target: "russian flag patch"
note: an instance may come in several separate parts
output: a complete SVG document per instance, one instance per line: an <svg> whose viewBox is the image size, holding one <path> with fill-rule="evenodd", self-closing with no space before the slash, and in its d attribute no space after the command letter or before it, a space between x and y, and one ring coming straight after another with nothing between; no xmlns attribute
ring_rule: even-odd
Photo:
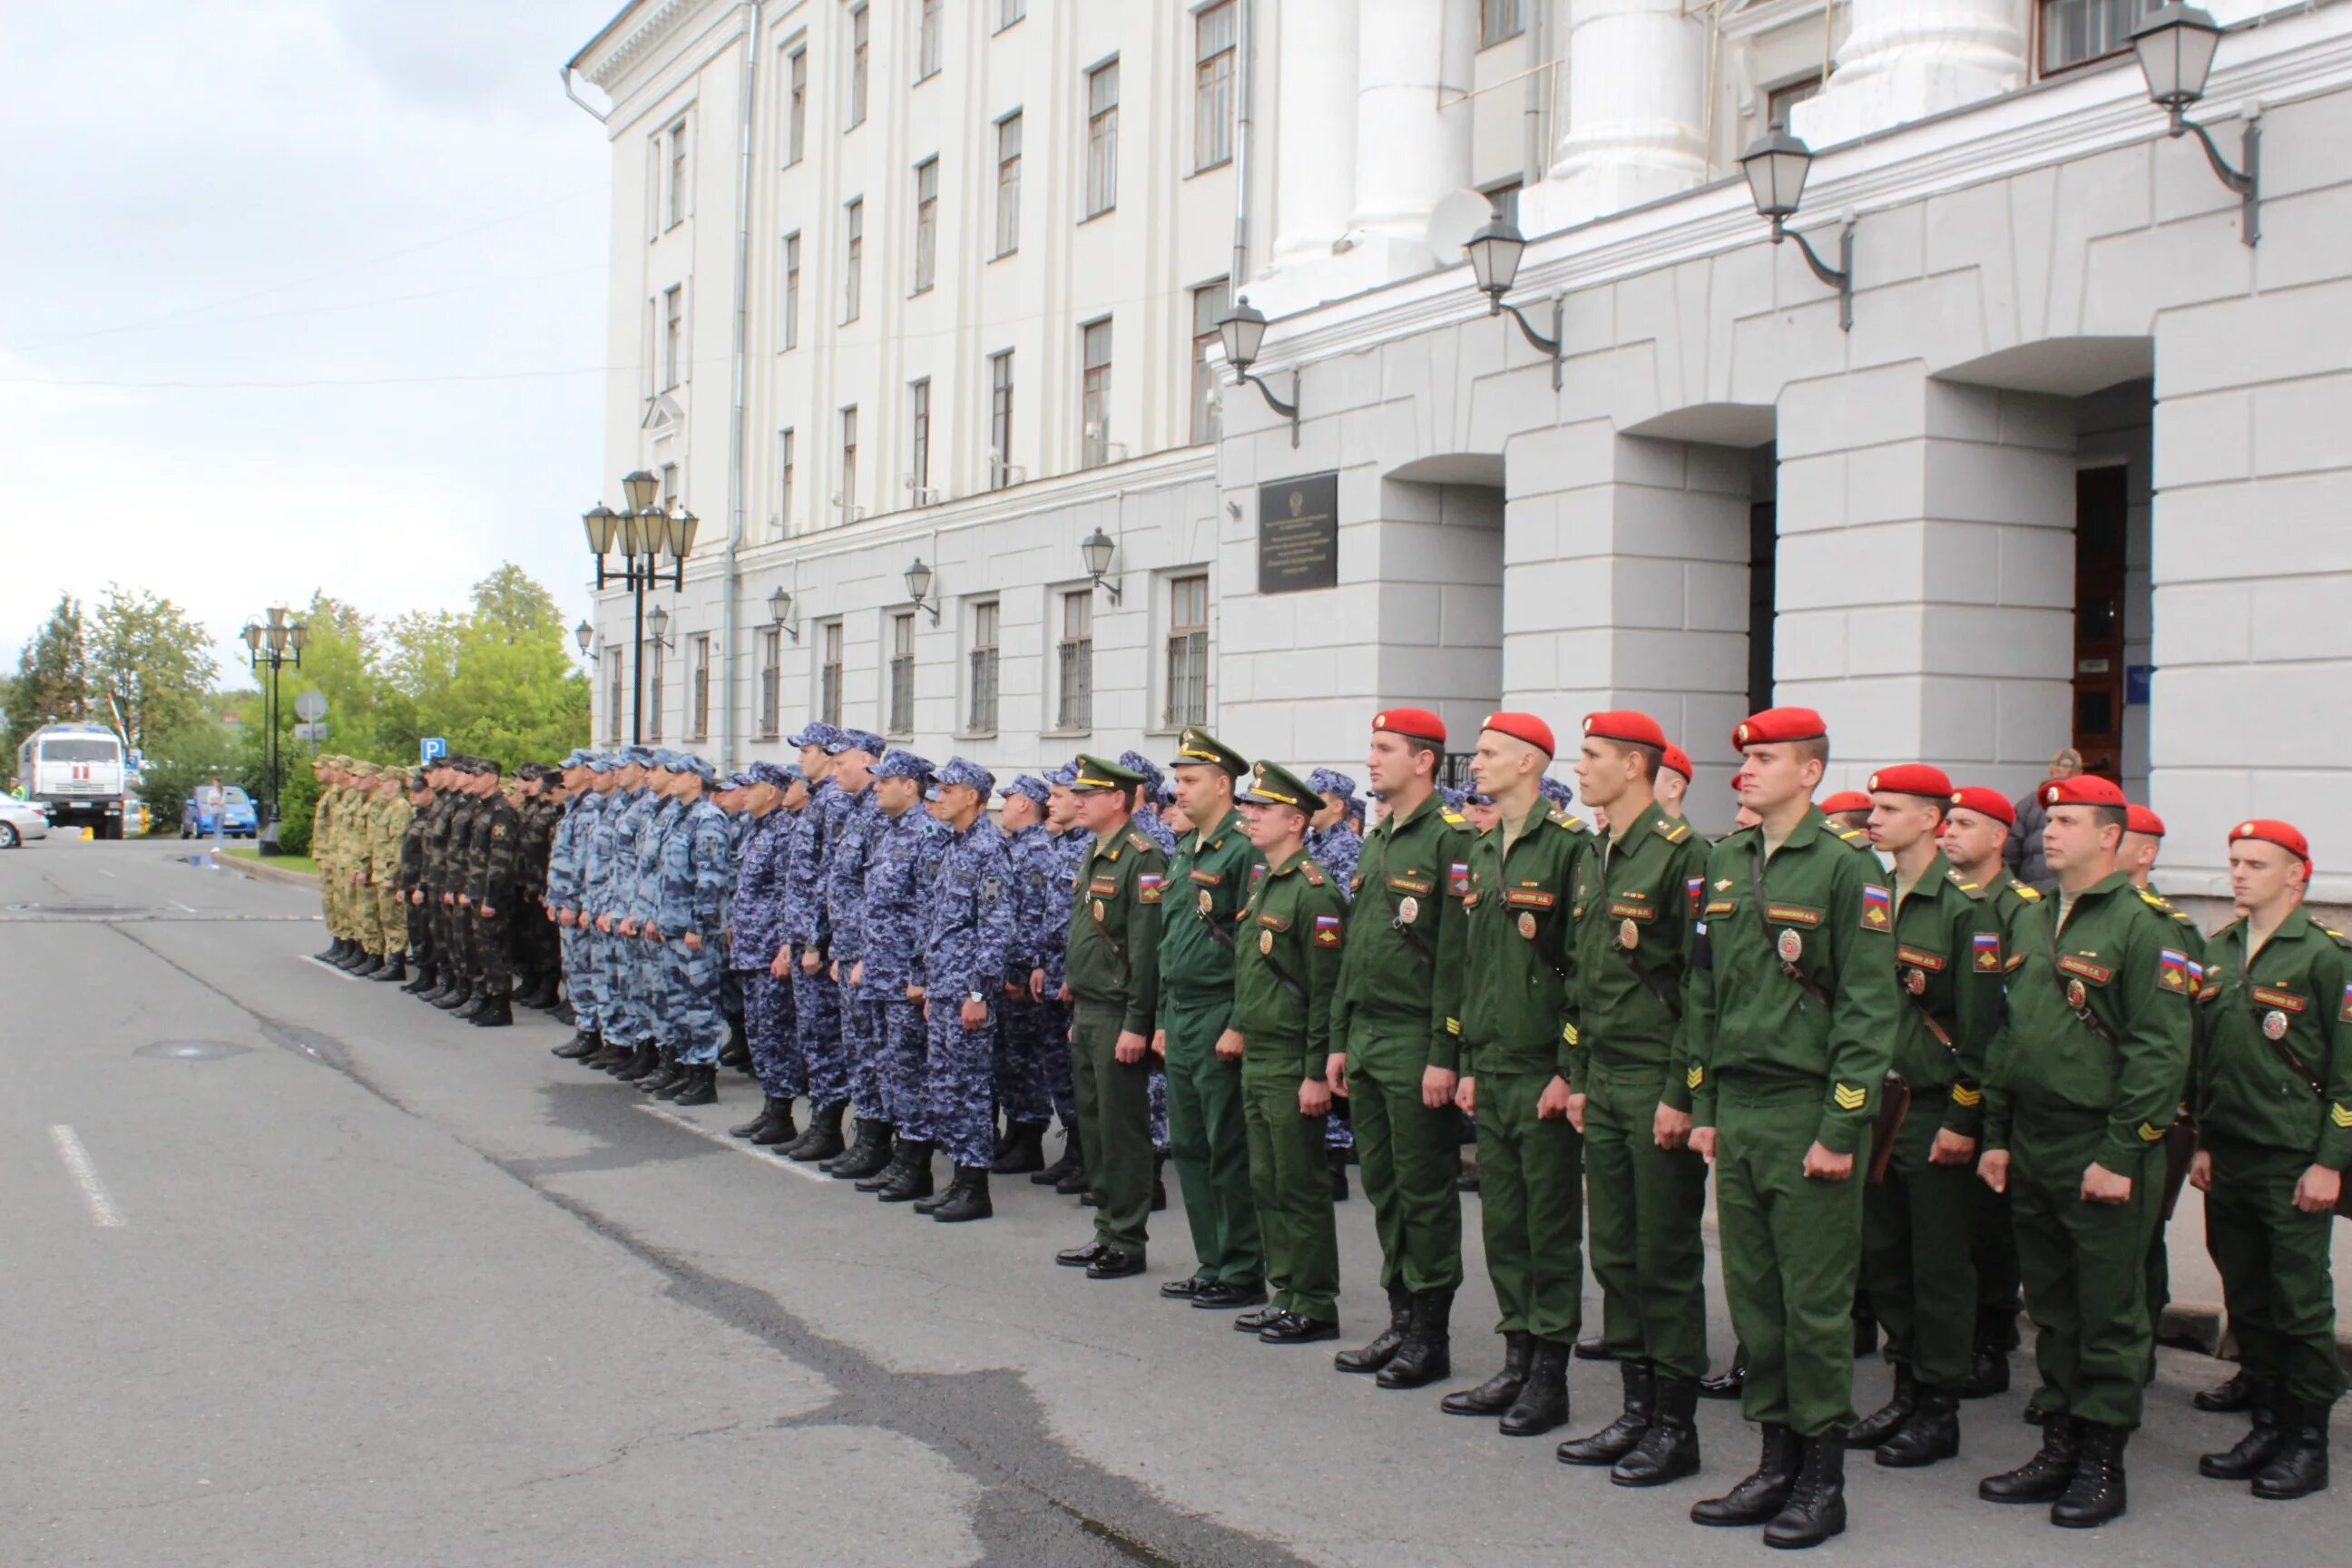
<svg viewBox="0 0 2352 1568"><path fill-rule="evenodd" d="M1465 895L1469 892L1470 881L1469 869L1466 863L1456 863L1451 864L1449 875L1450 890L1457 897Z"/></svg>
<svg viewBox="0 0 2352 1568"><path fill-rule="evenodd" d="M1864 885L1862 889L1862 923L1866 929L1885 930L1890 927L1892 915L1892 899L1887 889L1873 885Z"/></svg>
<svg viewBox="0 0 2352 1568"><path fill-rule="evenodd" d="M2159 986L2164 990L2185 993L2191 989L2189 973L2189 962L2186 952L2179 950L2164 949L2159 951Z"/></svg>
<svg viewBox="0 0 2352 1568"><path fill-rule="evenodd" d="M1328 914L1316 916L1312 941L1317 946L1336 947L1341 945L1343 923L1339 916Z"/></svg>
<svg viewBox="0 0 2352 1568"><path fill-rule="evenodd" d="M1146 903L1157 903L1160 901L1164 884L1164 877L1159 873L1139 873L1138 879L1138 891L1139 901Z"/></svg>
<svg viewBox="0 0 2352 1568"><path fill-rule="evenodd" d="M1695 877L1686 881L1686 893L1691 916L1695 919L1701 913L1705 889L1705 877Z"/></svg>
<svg viewBox="0 0 2352 1568"><path fill-rule="evenodd" d="M1998 972L2001 966L2000 938L1997 932L1977 932L1973 936L1974 967L1979 972Z"/></svg>

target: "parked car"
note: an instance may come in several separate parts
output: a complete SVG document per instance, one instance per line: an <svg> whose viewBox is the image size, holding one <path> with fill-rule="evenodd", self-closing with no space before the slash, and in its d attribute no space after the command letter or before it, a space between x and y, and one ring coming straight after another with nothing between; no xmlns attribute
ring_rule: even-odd
<svg viewBox="0 0 2352 1568"><path fill-rule="evenodd" d="M45 838L49 834L49 823L47 814L36 805L10 798L0 797L0 849L18 847L25 840Z"/></svg>
<svg viewBox="0 0 2352 1568"><path fill-rule="evenodd" d="M201 804L204 791L190 795L183 803L182 838L215 837L215 816L222 837L254 838L257 834L257 816L253 801L242 787L234 785L224 788L225 804L217 810Z"/></svg>

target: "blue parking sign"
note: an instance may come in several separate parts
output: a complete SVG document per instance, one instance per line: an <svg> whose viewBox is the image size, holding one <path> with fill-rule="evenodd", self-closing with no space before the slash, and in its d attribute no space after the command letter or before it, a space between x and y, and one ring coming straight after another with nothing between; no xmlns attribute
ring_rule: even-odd
<svg viewBox="0 0 2352 1568"><path fill-rule="evenodd" d="M446 756L447 751L446 739L441 737L425 737L420 740L421 762L427 763Z"/></svg>

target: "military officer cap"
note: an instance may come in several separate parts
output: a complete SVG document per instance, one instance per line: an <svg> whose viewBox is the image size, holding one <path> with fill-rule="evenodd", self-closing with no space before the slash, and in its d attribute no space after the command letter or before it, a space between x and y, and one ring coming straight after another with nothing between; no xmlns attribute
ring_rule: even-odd
<svg viewBox="0 0 2352 1568"><path fill-rule="evenodd" d="M1664 768L1675 772L1688 784L1695 776L1693 763L1687 752L1678 745L1669 742L1663 747L1662 764Z"/></svg>
<svg viewBox="0 0 2352 1568"><path fill-rule="evenodd" d="M1077 769L1076 762L1058 766L1045 775L1045 782L1051 786L1075 789Z"/></svg>
<svg viewBox="0 0 2352 1568"><path fill-rule="evenodd" d="M856 749L876 757L883 756L887 749L883 738L869 731L855 729L844 728L835 730L824 745L828 752L835 755Z"/></svg>
<svg viewBox="0 0 2352 1568"><path fill-rule="evenodd" d="M1202 725L1187 725L1180 734L1178 753L1170 766L1203 765L1219 767L1236 778L1248 771L1248 762L1244 757L1219 741Z"/></svg>
<svg viewBox="0 0 2352 1568"><path fill-rule="evenodd" d="M1923 763L1907 763L1889 766L1874 772L1865 783L1869 794L1891 793L1915 795L1933 799L1940 805L1948 804L1952 792L1951 781L1942 769Z"/></svg>
<svg viewBox="0 0 2352 1568"><path fill-rule="evenodd" d="M2149 808L2133 802L2127 805L2127 832L2161 840L2165 835L2165 826L2162 819Z"/></svg>
<svg viewBox="0 0 2352 1568"><path fill-rule="evenodd" d="M2242 840L2256 840L2274 844L2288 850L2301 860L2306 881L2314 869L2307 839L2303 832L2293 825L2279 819L2247 819L2235 826L2229 836L2229 842L2233 844Z"/></svg>
<svg viewBox="0 0 2352 1568"><path fill-rule="evenodd" d="M1358 787L1356 781L1346 773L1331 769L1319 767L1311 771L1307 783L1317 795L1336 795L1351 803L1357 795Z"/></svg>
<svg viewBox="0 0 2352 1568"><path fill-rule="evenodd" d="M2089 774L2080 774L2073 777L2047 781L2040 788L2039 793L2042 805L2078 805L2127 807L2128 804L2119 786L2108 780Z"/></svg>
<svg viewBox="0 0 2352 1568"><path fill-rule="evenodd" d="M821 721L811 721L789 739L789 743L796 747L814 745L830 749L833 742L839 732L835 727Z"/></svg>
<svg viewBox="0 0 2352 1568"><path fill-rule="evenodd" d="M999 793L1006 799L1015 795L1024 796L1041 805L1047 804L1050 792L1045 781L1034 774L1024 773L1017 776Z"/></svg>
<svg viewBox="0 0 2352 1568"><path fill-rule="evenodd" d="M1140 774L1129 768L1092 755L1082 753L1076 759L1068 786L1075 792L1083 794L1105 791L1118 791L1129 794L1147 782Z"/></svg>
<svg viewBox="0 0 2352 1568"><path fill-rule="evenodd" d="M1833 816L1850 812L1866 812L1872 809L1874 803L1868 795L1859 791L1846 790L1833 793L1820 802L1820 808L1826 815Z"/></svg>
<svg viewBox="0 0 2352 1568"><path fill-rule="evenodd" d="M1118 760L1120 765L1137 775L1140 783L1150 790L1155 798L1164 784L1164 776L1160 766L1136 751L1130 750L1122 752Z"/></svg>
<svg viewBox="0 0 2352 1568"><path fill-rule="evenodd" d="M920 782L928 779L935 770L929 761L904 748L894 748L887 751L873 769L874 778L908 778Z"/></svg>
<svg viewBox="0 0 2352 1568"><path fill-rule="evenodd" d="M937 773L928 798L937 798L941 788L952 785L961 785L976 790L983 802L994 790L994 776L992 772L960 756L951 757Z"/></svg>
<svg viewBox="0 0 2352 1568"><path fill-rule="evenodd" d="M1411 740L1419 740L1442 748L1447 739L1447 731L1442 720L1433 711L1419 708L1388 708L1376 714L1372 726L1374 731L1393 732Z"/></svg>
<svg viewBox="0 0 2352 1568"><path fill-rule="evenodd" d="M1732 731L1733 750L1744 752L1748 746L1774 743L1790 743L1825 739L1827 732L1826 722L1814 709L1795 707L1780 707L1761 710L1742 721Z"/></svg>
<svg viewBox="0 0 2352 1568"><path fill-rule="evenodd" d="M1539 717L1530 713L1509 711L1497 711L1487 714L1481 726L1482 730L1494 731L1515 738L1543 752L1547 757L1556 756L1557 750L1553 732L1548 723Z"/></svg>
<svg viewBox="0 0 2352 1568"><path fill-rule="evenodd" d="M1240 802L1253 805L1286 806L1310 815L1319 803L1308 784L1280 764L1260 760L1254 764L1246 786L1235 796Z"/></svg>
<svg viewBox="0 0 2352 1568"><path fill-rule="evenodd" d="M594 773L603 774L614 771L620 764L618 758L611 753L591 752L584 757L583 765Z"/></svg>
<svg viewBox="0 0 2352 1568"><path fill-rule="evenodd" d="M787 788L793 780L793 773L780 765L763 761L752 763L748 773L749 780L755 784L764 784L781 790Z"/></svg>
<svg viewBox="0 0 2352 1568"><path fill-rule="evenodd" d="M2010 801L1997 791L1985 786L1973 785L1956 787L1948 798L1951 808L1970 810L2011 826L2014 826L2014 809Z"/></svg>

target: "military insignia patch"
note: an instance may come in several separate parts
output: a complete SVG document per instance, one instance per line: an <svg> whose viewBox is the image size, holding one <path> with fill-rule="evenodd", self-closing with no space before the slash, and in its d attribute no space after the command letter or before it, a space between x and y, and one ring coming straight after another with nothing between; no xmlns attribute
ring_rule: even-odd
<svg viewBox="0 0 2352 1568"><path fill-rule="evenodd" d="M1927 984L1927 975L1921 968L1906 965L1901 968L1902 984L1907 993L1915 996L1924 994Z"/></svg>
<svg viewBox="0 0 2352 1568"><path fill-rule="evenodd" d="M1732 912L1736 907L1735 900L1725 900L1710 901L1706 904L1703 912L1705 916L1710 918Z"/></svg>
<svg viewBox="0 0 2352 1568"><path fill-rule="evenodd" d="M1417 921L1421 907L1418 900L1411 895L1399 900L1396 910L1396 921L1401 925L1411 925Z"/></svg>
<svg viewBox="0 0 2352 1568"><path fill-rule="evenodd" d="M1866 1104L1868 1097L1866 1089L1840 1083L1833 1086L1833 1100L1838 1109L1849 1112L1857 1111Z"/></svg>
<svg viewBox="0 0 2352 1568"><path fill-rule="evenodd" d="M2087 1001L2087 991L2081 979L2068 979L2065 987L2065 998L2068 1005L2078 1012L2084 1009Z"/></svg>
<svg viewBox="0 0 2352 1568"><path fill-rule="evenodd" d="M1981 1104L1983 1098L1982 1090L1964 1084L1955 1083L1952 1091L1952 1099L1955 1103L1965 1108L1974 1108Z"/></svg>
<svg viewBox="0 0 2352 1568"><path fill-rule="evenodd" d="M1099 924L1105 920L1105 906L1101 900L1097 899L1093 901L1091 908L1092 918Z"/></svg>
<svg viewBox="0 0 2352 1568"><path fill-rule="evenodd" d="M2334 1126L2340 1128L2352 1129L2352 1110L2341 1104L2332 1104L2330 1110L2330 1120Z"/></svg>
<svg viewBox="0 0 2352 1568"><path fill-rule="evenodd" d="M1468 894L1470 884L1469 868L1465 863L1453 863L1449 869L1449 887L1454 895L1460 896Z"/></svg>
<svg viewBox="0 0 2352 1568"><path fill-rule="evenodd" d="M1275 942L1274 932L1270 930L1261 930L1258 945L1261 954L1271 954Z"/></svg>
<svg viewBox="0 0 2352 1568"><path fill-rule="evenodd" d="M2156 1128L2150 1123L2143 1122L2137 1131L2137 1135L2143 1142L2153 1143L2160 1141L2164 1134L2162 1130Z"/></svg>
<svg viewBox="0 0 2352 1568"><path fill-rule="evenodd" d="M1137 884L1139 900L1145 903L1156 904L1161 901L1164 879L1161 875L1154 873L1143 873L1139 876Z"/></svg>
<svg viewBox="0 0 2352 1568"><path fill-rule="evenodd" d="M1868 930L1886 930L1891 923L1892 903L1889 889L1873 885L1864 885L1862 890L1862 923Z"/></svg>
<svg viewBox="0 0 2352 1568"><path fill-rule="evenodd" d="M1518 933L1523 939L1533 940L1537 932L1537 923L1532 913L1522 912L1517 918L1517 928Z"/></svg>
<svg viewBox="0 0 2352 1568"><path fill-rule="evenodd" d="M1977 932L1972 937L1974 968L1979 972L1999 972L2002 965L2000 934L1991 932Z"/></svg>
<svg viewBox="0 0 2352 1568"><path fill-rule="evenodd" d="M1696 919L1701 911L1705 889L1705 878L1690 878L1686 884L1686 894L1691 916Z"/></svg>
<svg viewBox="0 0 2352 1568"><path fill-rule="evenodd" d="M1199 892L1197 902L1200 912L1204 916L1213 915L1213 897L1209 891L1204 889Z"/></svg>
<svg viewBox="0 0 2352 1568"><path fill-rule="evenodd" d="M2179 993L2187 992L2189 987L2187 953L2180 950L2164 949L2159 951L2159 985L2161 989Z"/></svg>
<svg viewBox="0 0 2352 1568"><path fill-rule="evenodd" d="M1640 942L1640 928L1634 920L1629 918L1622 921L1618 932L1618 942L1622 949L1629 952L1638 949Z"/></svg>
<svg viewBox="0 0 2352 1568"><path fill-rule="evenodd" d="M1702 1086L1705 1077L1705 1069L1702 1066L1693 1065L1687 1068L1685 1077L1686 1088L1695 1090Z"/></svg>
<svg viewBox="0 0 2352 1568"><path fill-rule="evenodd" d="M1776 951L1782 963L1794 964L1801 957L1803 950L1802 939L1799 933L1792 930L1782 930L1776 942Z"/></svg>
<svg viewBox="0 0 2352 1568"><path fill-rule="evenodd" d="M1723 879L1717 880L1714 885L1717 891L1722 891L1730 889L1734 884L1731 879Z"/></svg>
<svg viewBox="0 0 2352 1568"><path fill-rule="evenodd" d="M2283 1039L2288 1031L2290 1020L2285 1013L2273 1008L2263 1015L2261 1024L2262 1031L2266 1038L2274 1041Z"/></svg>
<svg viewBox="0 0 2352 1568"><path fill-rule="evenodd" d="M1316 916L1312 939L1316 946L1336 948L1342 945L1343 924L1339 916L1328 914Z"/></svg>

